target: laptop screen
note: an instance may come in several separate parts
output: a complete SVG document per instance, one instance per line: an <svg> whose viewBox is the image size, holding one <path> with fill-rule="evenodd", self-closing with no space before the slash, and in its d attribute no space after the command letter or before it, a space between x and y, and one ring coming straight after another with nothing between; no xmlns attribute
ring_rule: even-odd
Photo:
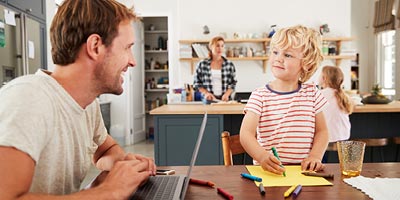
<svg viewBox="0 0 400 200"><path fill-rule="evenodd" d="M197 158L198 150L199 152L201 142L204 134L207 121L207 113L205 113L200 128L197 140L193 153L189 168L187 173L186 178L184 183L183 188L181 195L181 199L184 199L188 186L192 170L193 167Z"/></svg>

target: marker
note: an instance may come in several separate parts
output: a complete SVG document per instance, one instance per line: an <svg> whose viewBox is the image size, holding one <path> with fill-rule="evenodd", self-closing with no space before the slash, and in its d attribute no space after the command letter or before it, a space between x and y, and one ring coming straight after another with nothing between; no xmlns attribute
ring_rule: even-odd
<svg viewBox="0 0 400 200"><path fill-rule="evenodd" d="M327 178L332 178L332 179L334 178L334 174L321 173L313 172L302 172L303 175L310 176L320 177Z"/></svg>
<svg viewBox="0 0 400 200"><path fill-rule="evenodd" d="M216 186L214 185L216 184L210 181L205 181L196 179L190 178L189 183L194 184L206 186L212 187Z"/></svg>
<svg viewBox="0 0 400 200"><path fill-rule="evenodd" d="M296 197L298 196L301 191L302 187L302 185L297 185L296 189L293 191L293 196Z"/></svg>
<svg viewBox="0 0 400 200"><path fill-rule="evenodd" d="M272 147L271 149L275 157L280 161L280 159L275 147ZM284 170L283 175L285 178L286 176L286 174ZM283 168L285 167L281 164L279 165Z"/></svg>
<svg viewBox="0 0 400 200"><path fill-rule="evenodd" d="M243 173L241 173L241 175L244 179L245 178L249 179L253 181L262 182L262 178L254 176L249 174Z"/></svg>
<svg viewBox="0 0 400 200"><path fill-rule="evenodd" d="M259 190L261 195L265 195L265 189L262 183L260 183L259 186Z"/></svg>
<svg viewBox="0 0 400 200"><path fill-rule="evenodd" d="M233 200L233 196L221 188L217 188L217 193L220 194L227 199L232 200Z"/></svg>

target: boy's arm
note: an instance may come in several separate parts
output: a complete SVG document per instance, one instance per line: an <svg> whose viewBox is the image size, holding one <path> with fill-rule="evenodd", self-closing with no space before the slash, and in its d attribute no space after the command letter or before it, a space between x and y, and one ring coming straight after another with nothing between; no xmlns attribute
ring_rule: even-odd
<svg viewBox="0 0 400 200"><path fill-rule="evenodd" d="M302 163L302 170L307 170L308 168L312 171L317 171L322 169L323 167L321 161L327 147L329 140L328 130L323 112L319 112L316 116L315 131L312 148L308 157Z"/></svg>
<svg viewBox="0 0 400 200"><path fill-rule="evenodd" d="M260 116L251 111L247 111L242 122L240 132L240 140L241 144L248 154L254 159L261 165L263 169L277 174L282 174L285 170L279 166L281 164L279 160L274 156L273 156L271 152L266 151L263 147L262 148L256 139L256 128L257 128Z"/></svg>

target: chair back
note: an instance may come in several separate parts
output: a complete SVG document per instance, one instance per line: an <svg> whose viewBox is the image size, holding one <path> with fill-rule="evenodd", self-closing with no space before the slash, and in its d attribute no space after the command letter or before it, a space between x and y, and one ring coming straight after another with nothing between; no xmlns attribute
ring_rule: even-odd
<svg viewBox="0 0 400 200"><path fill-rule="evenodd" d="M241 144L240 143L240 138L239 134L237 135L230 136L230 133L227 131L223 131L221 135L222 146L223 150L224 161L224 165L227 166L233 165L233 161L232 156L234 155L246 153Z"/></svg>

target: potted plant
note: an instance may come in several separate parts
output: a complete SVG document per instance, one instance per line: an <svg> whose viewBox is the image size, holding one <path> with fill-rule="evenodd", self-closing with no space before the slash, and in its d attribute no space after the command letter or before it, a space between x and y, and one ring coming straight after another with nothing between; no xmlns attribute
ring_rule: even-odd
<svg viewBox="0 0 400 200"><path fill-rule="evenodd" d="M362 99L362 103L367 104L386 104L391 102L392 100L389 99L381 93L382 91L382 89L379 84L375 84L372 88L371 93L372 94Z"/></svg>

